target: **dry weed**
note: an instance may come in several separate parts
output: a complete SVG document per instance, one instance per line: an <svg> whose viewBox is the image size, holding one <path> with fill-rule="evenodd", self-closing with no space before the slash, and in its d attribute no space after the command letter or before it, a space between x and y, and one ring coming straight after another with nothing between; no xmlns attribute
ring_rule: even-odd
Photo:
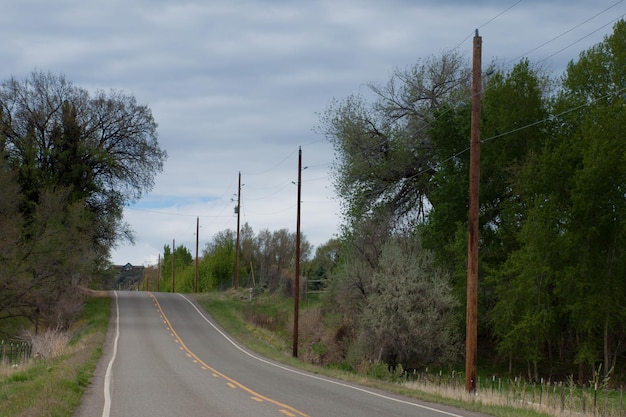
<svg viewBox="0 0 626 417"><path fill-rule="evenodd" d="M28 330L22 334L22 339L32 345L32 357L36 358L49 359L57 357L64 353L70 339L70 334L64 331L53 329L49 329L43 332L35 334Z"/></svg>

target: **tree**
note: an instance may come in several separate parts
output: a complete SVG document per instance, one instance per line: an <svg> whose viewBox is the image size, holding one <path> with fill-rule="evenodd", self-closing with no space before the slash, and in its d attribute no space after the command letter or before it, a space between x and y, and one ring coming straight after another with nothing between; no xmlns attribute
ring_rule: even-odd
<svg viewBox="0 0 626 417"><path fill-rule="evenodd" d="M204 262L207 263L202 272L209 275L209 289L212 289L224 286L229 286L234 282L236 234L233 230L227 229L217 233L207 245L203 253Z"/></svg>
<svg viewBox="0 0 626 417"><path fill-rule="evenodd" d="M436 267L432 252L423 249L416 234L391 234L372 218L367 223L362 223L343 242L341 262L337 267L326 292L327 310L341 316L342 334L348 335L349 345L346 349L346 360L355 367L364 359L374 360L381 359L390 366L416 367L456 360L459 349L459 341L455 317L459 303L452 294L448 275L443 269ZM383 219L382 224L388 223Z"/></svg>
<svg viewBox="0 0 626 417"><path fill-rule="evenodd" d="M545 364L551 372L571 372L571 367L577 365L579 381L584 381L584 366L591 371L600 361L605 372L609 372L624 351L623 341L626 336L624 304L626 293L623 277L626 272L626 264L623 260L626 242L623 224L626 218L626 203L623 190L626 177L622 132L626 126L623 92L626 74L623 67L625 54L626 24L620 21L615 27L614 34L582 54L577 62L571 62L563 79L562 89L553 101L551 122L544 124L549 135L516 170L510 187L517 195L515 212L518 227L510 228L517 244L508 246L509 258L492 276L497 294L497 301L492 310L492 322L500 351L529 364L529 373L538 378L538 364Z"/></svg>
<svg viewBox="0 0 626 417"><path fill-rule="evenodd" d="M158 147L155 123L148 107L136 103L134 97L113 91L107 94L99 90L92 98L85 90L72 85L63 76L34 72L22 82L12 78L0 84L0 150L2 178L0 182L6 214L11 223L0 226L6 234L2 244L11 247L0 255L4 258L0 270L0 318L24 317L37 325L67 326L80 303L75 299L79 293L71 288L80 285L88 285L90 278L105 270L111 248L121 237L132 238L130 231L121 219L124 205L139 198L152 187L154 175L162 169L166 153Z"/></svg>
<svg viewBox="0 0 626 417"><path fill-rule="evenodd" d="M432 123L435 111L445 104L455 106L469 95L469 68L457 53L449 52L437 58L433 57L407 70L396 70L388 83L384 87L370 85L370 89L377 95L377 101L369 105L361 96L351 96L342 101L335 101L326 110L321 118L321 130L334 146L338 160L334 168L334 179L335 187L344 204L344 211L349 228L367 217L380 215L393 222L390 227L423 219L430 191L429 184L436 162L428 127Z"/></svg>
<svg viewBox="0 0 626 417"><path fill-rule="evenodd" d="M332 275L341 261L341 254L342 244L339 239L331 239L316 249L314 258L308 263L309 289L318 290L326 286Z"/></svg>
<svg viewBox="0 0 626 417"><path fill-rule="evenodd" d="M90 270L94 255L90 248L91 237L89 226L91 220L79 202L68 205L69 190L61 190L54 193L44 192L39 196L39 202L33 211L26 227L17 204L19 196L15 191L20 187L2 175L0 186L3 195L2 214L0 225L4 237L1 239L2 259L0 270L0 319L26 318L36 325L59 327L66 327L77 311L67 309L71 304L77 308L79 304L73 302L79 294L68 292L68 288L83 283ZM30 238L25 239L23 233L26 228Z"/></svg>
<svg viewBox="0 0 626 417"><path fill-rule="evenodd" d="M92 215L94 233L92 247L100 259L107 258L111 247L121 238L132 238L130 231L122 222L122 210L125 204L136 200L152 188L155 174L161 171L166 154L157 143L156 124L148 107L137 103L134 97L115 91L107 93L98 90L93 97L85 90L75 86L63 77L34 71L24 82L11 78L0 85L0 148L11 166L16 170L24 199L21 209L28 221L39 202L40 195L47 190L53 192L62 188L69 188L68 204L80 201Z"/></svg>
<svg viewBox="0 0 626 417"><path fill-rule="evenodd" d="M258 280L260 285L265 286L271 291L275 291L282 283L284 272L291 271L295 268L295 247L296 238L295 233L291 233L286 229L282 229L272 232L266 229L259 232L256 241L257 254L255 257L258 261L258 267L254 269L258 272ZM301 237L301 261L307 259L310 255L312 249L310 244L303 234Z"/></svg>
<svg viewBox="0 0 626 417"><path fill-rule="evenodd" d="M192 263L194 259L189 249L182 245L177 245L173 253L173 260L172 257L172 248L168 245L164 245L164 252L161 267L161 291L172 291L172 260L174 263L174 281L175 291L179 291L181 292L193 290L193 280L185 279L181 276Z"/></svg>
<svg viewBox="0 0 626 417"><path fill-rule="evenodd" d="M577 61L569 64L563 80L563 89L554 102L555 125L553 138L539 162L539 170L551 175L536 176L529 182L546 203L537 200L536 204L553 205L554 211L545 214L551 228L559 231L552 242L527 241L535 251L549 243L559 255L545 265L554 276L552 295L558 300L562 320L568 330L557 342L568 347L574 357L567 358L580 366L579 375L582 379L583 367L594 368L601 361L604 372L609 372L624 351L623 341L626 336L626 313L621 307L626 301L626 286L623 278L626 273L626 233L624 227L626 220L626 201L623 190L626 179L625 163L626 147L623 142L623 132L626 125L624 90L626 75L624 60L626 53L626 22L620 21L615 25L613 34L597 45L582 53ZM555 189L554 183L563 185L562 189Z"/></svg>
<svg viewBox="0 0 626 417"><path fill-rule="evenodd" d="M248 285L252 287L253 279L256 281L256 277L252 276L255 274L255 266L256 260L255 258L257 254L255 238L254 232L251 226L246 221L241 228L240 237L240 258L239 267L240 265L239 277L247 277L249 281Z"/></svg>

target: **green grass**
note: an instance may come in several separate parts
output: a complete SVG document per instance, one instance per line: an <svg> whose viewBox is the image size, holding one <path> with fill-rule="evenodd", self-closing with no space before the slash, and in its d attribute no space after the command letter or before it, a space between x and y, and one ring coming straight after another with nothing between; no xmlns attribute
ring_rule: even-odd
<svg viewBox="0 0 626 417"><path fill-rule="evenodd" d="M105 339L110 311L110 298L89 298L86 303L80 319L73 328L72 336L65 353L58 357L46 361L32 359L27 363L15 368L5 366L0 373L0 416L15 416L22 415L64 417L72 416L95 369L98 360L102 353L102 345Z"/></svg>
<svg viewBox="0 0 626 417"><path fill-rule="evenodd" d="M245 318L246 310L251 308L250 302L242 302L233 291L229 291L222 293L213 292L195 296L200 303L216 320L229 334L253 350L265 356L275 359L284 357L288 347L285 343L284 338L284 332L277 331L275 332L259 327L254 326L246 322ZM260 307L266 311L272 310L277 311L276 307L269 306L273 303L269 302L260 304Z"/></svg>
<svg viewBox="0 0 626 417"><path fill-rule="evenodd" d="M545 417L550 415L530 409L525 409L477 401L469 395L464 395L465 399L460 400L452 393L447 393L440 390L430 391L392 381L376 379L334 367L321 367L301 361L291 356L291 335L283 329L273 331L247 323L245 317L250 317L249 309L268 314L272 317L277 314L285 314L285 310L294 305L292 300L273 296L262 296L250 303L243 293L239 294L231 290L226 292L214 292L195 296L206 311L231 335L252 350L266 357L319 374L394 392L425 401L443 404L500 417ZM318 303L314 300L311 304L300 303L305 309ZM293 311L288 309L289 315L293 315Z"/></svg>

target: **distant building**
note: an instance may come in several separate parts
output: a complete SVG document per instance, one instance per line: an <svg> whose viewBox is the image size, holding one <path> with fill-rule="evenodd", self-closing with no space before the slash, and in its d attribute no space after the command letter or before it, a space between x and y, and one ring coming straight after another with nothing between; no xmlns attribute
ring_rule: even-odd
<svg viewBox="0 0 626 417"><path fill-rule="evenodd" d="M117 288L122 289L132 289L136 288L141 282L143 278L144 266L134 266L129 263L123 265L115 265L114 268L117 273Z"/></svg>

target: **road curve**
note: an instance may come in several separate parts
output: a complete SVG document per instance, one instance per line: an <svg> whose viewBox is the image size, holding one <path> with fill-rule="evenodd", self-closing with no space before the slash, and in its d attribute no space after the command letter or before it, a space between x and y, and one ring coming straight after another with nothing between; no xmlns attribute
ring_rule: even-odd
<svg viewBox="0 0 626 417"><path fill-rule="evenodd" d="M476 413L420 402L404 397L351 384L305 372L262 358L239 345L223 332L193 300L181 294L134 292L114 292L112 317L102 358L75 417L105 417L240 416L305 417L309 416L360 417L388 416L409 417L478 417Z"/></svg>

